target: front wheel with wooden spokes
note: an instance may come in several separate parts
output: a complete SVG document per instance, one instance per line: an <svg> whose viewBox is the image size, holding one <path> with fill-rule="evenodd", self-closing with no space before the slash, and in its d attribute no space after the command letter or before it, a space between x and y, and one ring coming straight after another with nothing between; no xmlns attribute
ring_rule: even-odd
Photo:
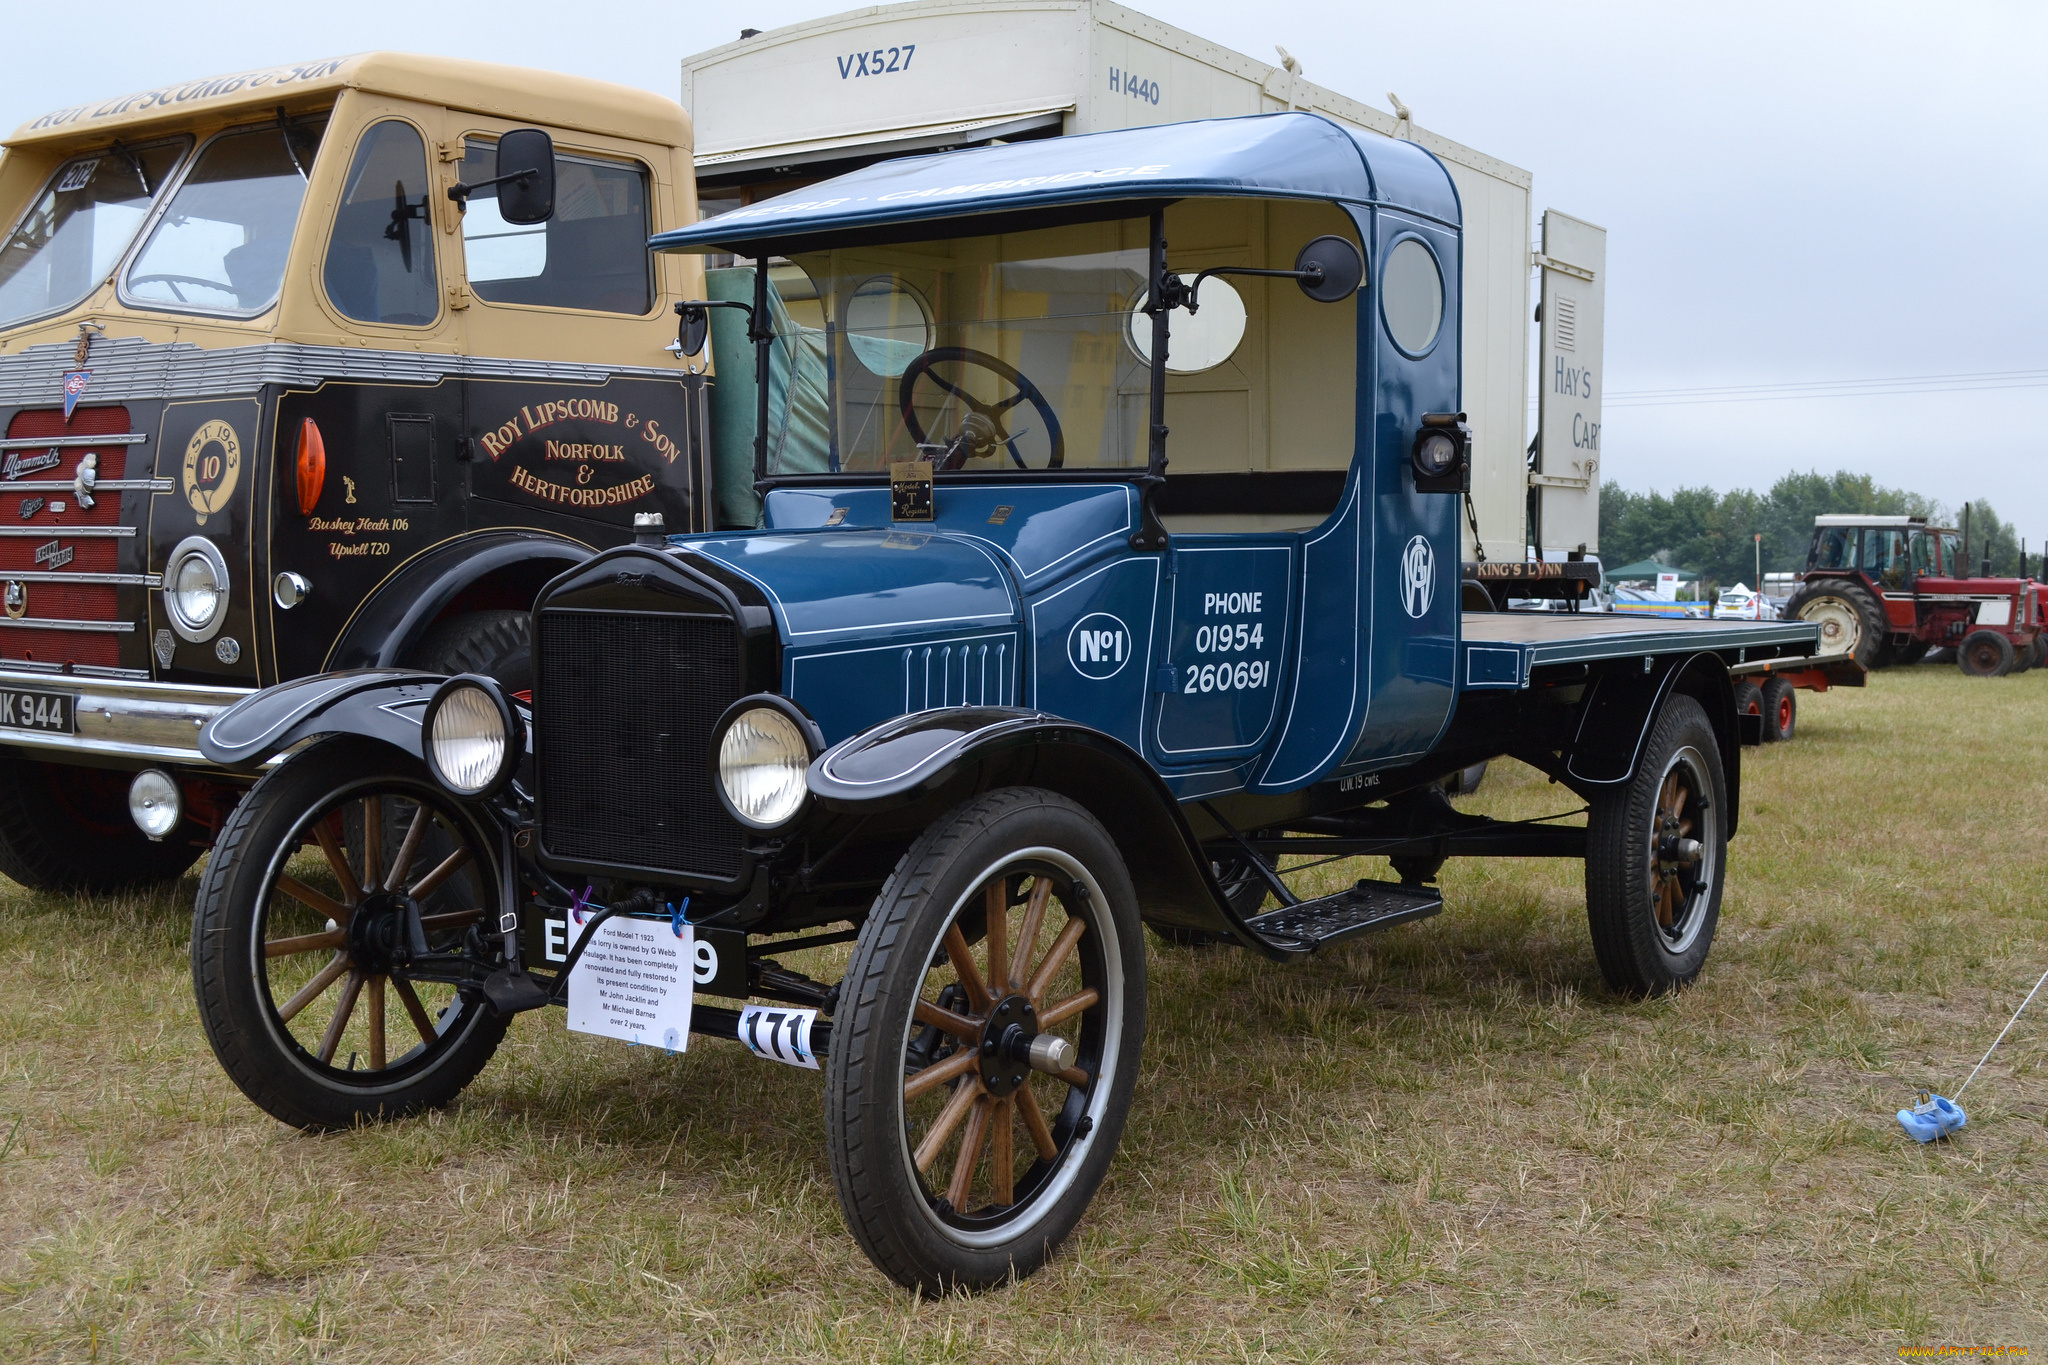
<svg viewBox="0 0 2048 1365"><path fill-rule="evenodd" d="M838 1192L849 1226L875 1264L898 1282L924 1292L987 1288L1033 1272L1074 1228L1104 1176L1120 1136L1135 1078L1144 1025L1144 957L1134 892L1113 841L1085 809L1051 792L1014 787L987 793L941 819L906 852L867 919L844 981L827 1064L827 1130Z"/></svg>
<svg viewBox="0 0 2048 1365"><path fill-rule="evenodd" d="M191 947L195 988L207 1038L230 1077L259 1107L284 1122L308 1129L339 1128L445 1104L483 1068L502 1038L506 1023L477 995L437 980L472 940L498 896L492 834L432 781L422 764L389 746L342 737L298 753L255 785L222 829L199 888Z"/></svg>

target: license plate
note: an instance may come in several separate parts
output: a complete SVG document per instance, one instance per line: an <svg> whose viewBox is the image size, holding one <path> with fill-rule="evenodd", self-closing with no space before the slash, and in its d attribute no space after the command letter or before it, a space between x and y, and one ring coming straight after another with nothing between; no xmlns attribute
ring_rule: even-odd
<svg viewBox="0 0 2048 1365"><path fill-rule="evenodd" d="M0 727L64 734L75 734L74 697L69 694L11 689L0 689Z"/></svg>

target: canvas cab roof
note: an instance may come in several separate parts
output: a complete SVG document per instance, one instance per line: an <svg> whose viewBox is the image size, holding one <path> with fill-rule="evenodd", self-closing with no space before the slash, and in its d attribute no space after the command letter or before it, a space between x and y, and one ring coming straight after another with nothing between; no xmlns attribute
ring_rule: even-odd
<svg viewBox="0 0 2048 1365"><path fill-rule="evenodd" d="M3 144L15 147L101 134L118 135L164 126L188 126L197 118L222 115L243 107L268 111L284 105L295 111L330 101L339 91L355 89L519 121L528 121L686 148L692 143L689 119L678 103L646 91L592 79L499 64L400 53L374 52L217 76L58 109L20 126Z"/></svg>

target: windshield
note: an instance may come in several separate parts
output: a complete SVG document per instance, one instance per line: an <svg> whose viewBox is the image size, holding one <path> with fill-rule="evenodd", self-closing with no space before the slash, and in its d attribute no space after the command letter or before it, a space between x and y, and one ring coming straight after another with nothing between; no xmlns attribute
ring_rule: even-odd
<svg viewBox="0 0 2048 1365"><path fill-rule="evenodd" d="M1149 257L1149 224L1135 219L996 235L834 250L793 256L794 270L771 268L771 314L794 360L795 378L781 388L792 408L810 404L812 421L792 420L787 430L813 432L808 442L783 441L769 472L884 471L892 462L923 460L942 470L997 473L1022 469L1144 468L1149 366L1130 341L1133 306L1142 302Z"/></svg>
<svg viewBox="0 0 2048 1365"><path fill-rule="evenodd" d="M189 143L182 138L129 148L115 147L65 161L0 249L0 326L70 307L107 279L145 220L150 204L178 164Z"/></svg>
<svg viewBox="0 0 2048 1365"><path fill-rule="evenodd" d="M281 126L271 123L224 134L207 143L128 271L123 288L129 301L208 310L251 313L270 307L278 295L305 185L325 123L324 116Z"/></svg>

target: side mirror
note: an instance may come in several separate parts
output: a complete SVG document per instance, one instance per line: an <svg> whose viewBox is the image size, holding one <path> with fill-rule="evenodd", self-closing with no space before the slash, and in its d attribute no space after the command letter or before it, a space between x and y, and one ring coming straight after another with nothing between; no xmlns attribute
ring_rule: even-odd
<svg viewBox="0 0 2048 1365"><path fill-rule="evenodd" d="M1303 247L1297 258L1295 272L1302 291L1312 300L1328 303L1343 301L1357 291L1364 275L1365 263L1357 247L1344 237L1326 235L1312 240Z"/></svg>
<svg viewBox="0 0 2048 1365"><path fill-rule="evenodd" d="M508 224L529 225L544 223L553 216L556 183L554 149L550 135L541 129L526 128L507 131L498 142L496 164L499 214Z"/></svg>
<svg viewBox="0 0 2048 1365"><path fill-rule="evenodd" d="M708 336L709 324L709 309L703 303L686 302L675 305L680 318L678 341L678 352L684 356L695 357L703 351Z"/></svg>

